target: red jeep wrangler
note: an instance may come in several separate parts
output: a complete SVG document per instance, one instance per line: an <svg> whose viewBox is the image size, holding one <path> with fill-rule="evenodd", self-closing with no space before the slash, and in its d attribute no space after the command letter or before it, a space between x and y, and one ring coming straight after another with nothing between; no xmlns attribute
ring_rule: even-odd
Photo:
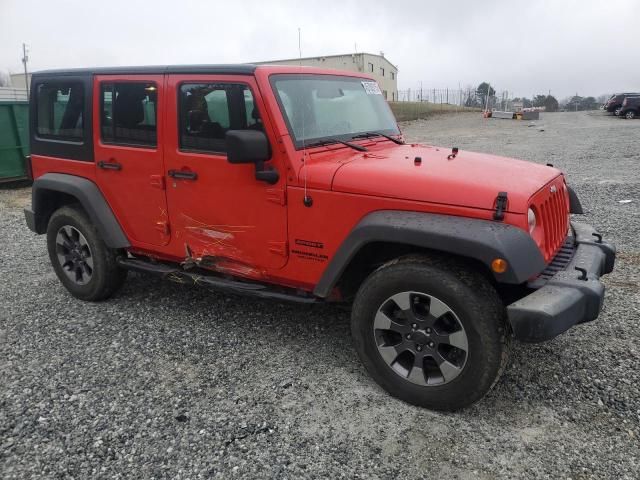
<svg viewBox="0 0 640 480"><path fill-rule="evenodd" d="M51 264L63 285L77 298L94 301L106 299L122 285L128 270L154 273L175 281L206 285L229 292L300 302L343 302L352 306L352 331L356 350L370 374L386 391L408 402L435 409L453 410L476 402L493 386L506 362L510 338L532 342L547 341L578 323L594 320L601 310L604 288L598 277L613 270L615 251L591 226L570 222L569 213L582 213L580 203L560 171L549 166L453 149L405 143L378 85L366 75L299 67L226 65L88 69L40 72L33 75L30 104L33 193L31 209L24 210L29 228L46 235Z"/></svg>

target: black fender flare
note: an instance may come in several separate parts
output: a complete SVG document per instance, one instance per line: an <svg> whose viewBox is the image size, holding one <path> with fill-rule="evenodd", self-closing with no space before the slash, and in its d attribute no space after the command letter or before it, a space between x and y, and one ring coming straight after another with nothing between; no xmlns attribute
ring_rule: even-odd
<svg viewBox="0 0 640 480"><path fill-rule="evenodd" d="M323 298L327 297L352 259L364 245L374 242L388 242L415 246L477 260L488 267L491 272L491 262L498 257L508 261L508 270L501 274L492 272L497 282L512 284L521 284L542 271L545 267L544 258L532 237L522 229L507 224L486 220L426 213L399 211L378 211L367 215L353 228L331 260L314 290L315 295Z"/></svg>
<svg viewBox="0 0 640 480"><path fill-rule="evenodd" d="M111 248L129 248L130 243L103 195L95 183L85 178L73 175L54 173L48 173L34 180L32 188L32 207L25 209L25 215L29 228L39 234L46 233L48 221L51 213L51 195L60 192L71 196L77 199L93 222L106 245Z"/></svg>
<svg viewBox="0 0 640 480"><path fill-rule="evenodd" d="M584 214L584 212L580 201L575 191L571 187L567 185L567 189L569 197L570 207L570 213L575 214Z"/></svg>

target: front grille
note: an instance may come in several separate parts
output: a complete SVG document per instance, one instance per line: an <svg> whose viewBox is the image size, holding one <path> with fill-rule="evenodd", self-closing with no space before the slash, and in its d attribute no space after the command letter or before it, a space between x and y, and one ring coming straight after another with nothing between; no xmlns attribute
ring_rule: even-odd
<svg viewBox="0 0 640 480"><path fill-rule="evenodd" d="M569 223L568 212L568 195L564 184L561 179L560 182L556 181L542 190L548 193L540 199L537 205L538 217L544 232L544 240L542 246L545 262L549 262L555 255L558 250L565 241L567 235Z"/></svg>

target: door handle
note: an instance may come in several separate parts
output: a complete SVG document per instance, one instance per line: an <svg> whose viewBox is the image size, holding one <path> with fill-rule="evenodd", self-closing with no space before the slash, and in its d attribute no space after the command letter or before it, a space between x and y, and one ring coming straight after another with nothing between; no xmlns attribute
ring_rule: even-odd
<svg viewBox="0 0 640 480"><path fill-rule="evenodd" d="M98 162L98 167L102 169L109 170L118 170L116 171L122 170L122 166L120 163L116 162L110 162L102 160Z"/></svg>
<svg viewBox="0 0 640 480"><path fill-rule="evenodd" d="M175 179L193 180L197 180L198 176L196 172L191 171L175 170L169 170L168 173L169 176Z"/></svg>

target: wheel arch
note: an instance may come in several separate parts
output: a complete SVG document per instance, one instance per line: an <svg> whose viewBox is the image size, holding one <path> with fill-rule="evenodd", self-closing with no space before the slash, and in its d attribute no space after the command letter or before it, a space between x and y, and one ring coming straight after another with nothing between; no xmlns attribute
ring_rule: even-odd
<svg viewBox="0 0 640 480"><path fill-rule="evenodd" d="M471 263L498 283L521 284L544 269L545 263L541 253L534 241L525 231L511 225L485 220L426 213L398 211L378 211L365 216L352 230L334 255L315 288L314 294L323 298L329 296L333 288L341 281L358 282L359 263L373 255L373 260L381 263L409 253L423 253L454 256ZM495 257L507 260L509 267L505 273L494 273L489 266Z"/></svg>
<svg viewBox="0 0 640 480"><path fill-rule="evenodd" d="M488 279L493 282L493 275L489 268L476 259L445 252L435 250L421 246L412 245L405 243L397 243L385 241L374 241L363 245L349 262L335 284L339 290L343 299L347 300L354 297L362 283L368 276L379 268L396 260L411 257L428 259L434 263L441 264L445 261L464 265L478 272Z"/></svg>
<svg viewBox="0 0 640 480"><path fill-rule="evenodd" d="M40 235L46 232L50 217L56 210L63 206L76 203L80 204L96 227L106 245L110 248L124 248L129 247L130 243L103 195L95 183L85 178L67 174L49 173L36 179L33 183L31 208L24 209L28 227Z"/></svg>

